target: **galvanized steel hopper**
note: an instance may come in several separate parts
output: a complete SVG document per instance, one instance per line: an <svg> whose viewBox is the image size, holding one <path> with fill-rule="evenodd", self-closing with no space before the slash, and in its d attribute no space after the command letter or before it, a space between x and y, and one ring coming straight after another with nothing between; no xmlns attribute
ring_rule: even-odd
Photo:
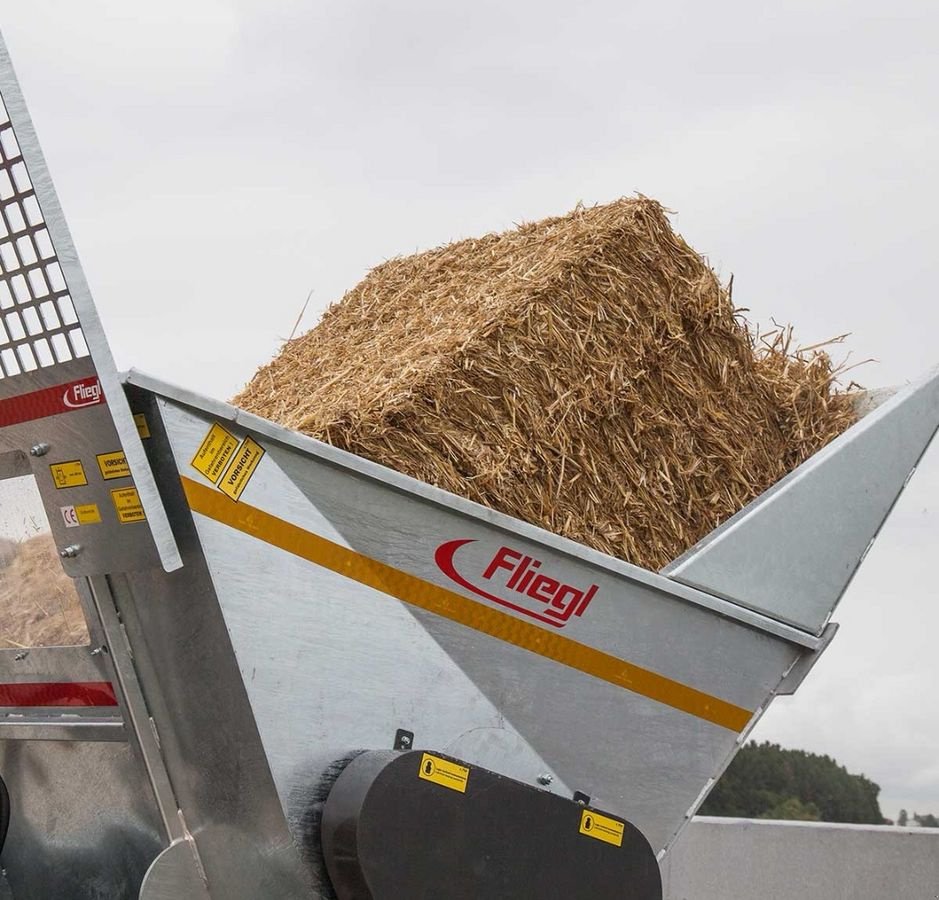
<svg viewBox="0 0 939 900"><path fill-rule="evenodd" d="M36 197L42 218L5 235L0 254L45 230L54 256L16 257L0 278L14 298L0 314L11 355L0 349L0 478L34 476L67 571L78 578L92 635L89 647L0 652L0 772L13 794L14 813L3 857L16 898L86 895L90 869L108 897L332 897L319 846L318 815L335 775L357 750L426 748L607 811L632 823L663 853L775 695L793 692L836 631L829 617L939 424L939 374L901 391L659 574L650 573L234 409L133 372L119 382L4 52L0 85L19 149L2 164L25 172L3 209ZM63 281L50 298L70 297L90 354L56 354L54 336L69 330L41 312L46 295L16 288L58 260ZM78 462L86 484L58 485L53 467ZM101 521L72 524L63 508L91 505ZM68 402L76 386L100 385L96 403ZM124 458L122 474L110 478L98 458ZM129 511L124 490L137 491L139 516ZM32 308L42 328L30 330Z"/></svg>

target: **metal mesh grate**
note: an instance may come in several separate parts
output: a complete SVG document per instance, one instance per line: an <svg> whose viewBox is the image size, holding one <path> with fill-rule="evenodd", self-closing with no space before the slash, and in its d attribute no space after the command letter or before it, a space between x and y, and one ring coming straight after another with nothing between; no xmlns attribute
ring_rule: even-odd
<svg viewBox="0 0 939 900"><path fill-rule="evenodd" d="M5 106L0 99L0 378L12 377L89 355L89 351Z"/></svg>

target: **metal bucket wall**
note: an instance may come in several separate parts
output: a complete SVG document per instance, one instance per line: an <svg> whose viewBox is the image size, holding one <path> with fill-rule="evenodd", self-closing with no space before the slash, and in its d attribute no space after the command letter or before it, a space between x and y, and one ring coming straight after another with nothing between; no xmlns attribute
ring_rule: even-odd
<svg viewBox="0 0 939 900"><path fill-rule="evenodd" d="M796 663L812 656L824 640L733 604L624 563L234 410L132 375L131 381L154 392L277 789L294 834L302 843L312 804L338 762L356 750L391 747L400 731L413 733L414 746L435 749L568 796L579 790L600 806L633 821L658 850L666 847L713 778L720 773L749 726Z"/></svg>

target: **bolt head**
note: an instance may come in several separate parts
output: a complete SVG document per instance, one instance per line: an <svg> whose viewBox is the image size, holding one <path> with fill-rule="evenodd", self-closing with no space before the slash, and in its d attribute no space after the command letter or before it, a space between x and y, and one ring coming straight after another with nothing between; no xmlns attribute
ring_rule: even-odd
<svg viewBox="0 0 939 900"><path fill-rule="evenodd" d="M538 783L545 786L552 784L554 779L550 773L543 773L545 774L540 774L537 778Z"/></svg>
<svg viewBox="0 0 939 900"><path fill-rule="evenodd" d="M35 457L40 457L48 453L50 448L48 444L44 442L41 442L34 445L30 448L30 454Z"/></svg>

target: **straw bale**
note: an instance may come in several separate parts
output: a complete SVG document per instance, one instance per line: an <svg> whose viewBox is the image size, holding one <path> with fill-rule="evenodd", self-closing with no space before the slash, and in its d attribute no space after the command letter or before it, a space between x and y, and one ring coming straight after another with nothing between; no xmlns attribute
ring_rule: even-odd
<svg viewBox="0 0 939 900"><path fill-rule="evenodd" d="M785 328L762 340L734 308L728 288L671 227L660 203L641 197L590 208L383 263L327 311L315 329L285 344L273 362L261 368L233 402L243 408L427 482L647 568L659 569L837 435L855 419L849 396L833 390L836 373L825 351L793 352Z"/></svg>
<svg viewBox="0 0 939 900"><path fill-rule="evenodd" d="M51 535L41 534L19 543L0 539L0 610L4 611L0 625L0 648L21 648L86 644L89 638L74 582L64 571Z"/></svg>

